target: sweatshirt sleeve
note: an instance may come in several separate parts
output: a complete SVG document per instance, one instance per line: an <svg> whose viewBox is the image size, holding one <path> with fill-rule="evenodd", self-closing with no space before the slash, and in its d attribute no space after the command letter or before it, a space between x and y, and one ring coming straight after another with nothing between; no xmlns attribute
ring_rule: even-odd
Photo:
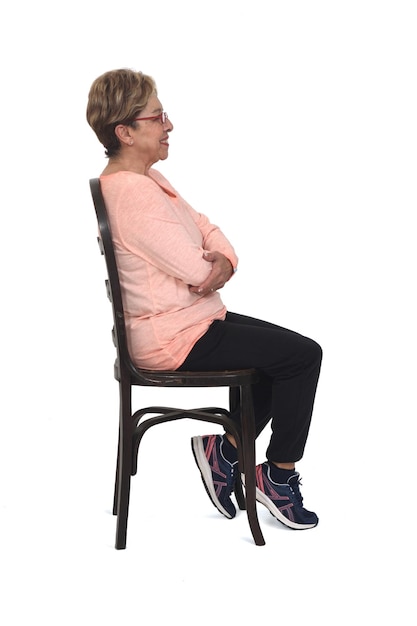
<svg viewBox="0 0 417 626"><path fill-rule="evenodd" d="M203 244L204 250L211 251L218 251L224 254L230 261L234 270L236 271L238 262L238 258L233 247L230 242L217 225L212 224L204 214L198 213L190 207L195 221L203 237Z"/></svg>

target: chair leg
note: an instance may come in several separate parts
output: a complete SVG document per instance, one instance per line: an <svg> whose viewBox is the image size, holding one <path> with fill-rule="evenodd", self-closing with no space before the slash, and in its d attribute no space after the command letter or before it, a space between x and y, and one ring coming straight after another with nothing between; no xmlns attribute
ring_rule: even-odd
<svg viewBox="0 0 417 626"><path fill-rule="evenodd" d="M242 481L240 475L238 475L235 482L234 493L240 510L245 510L246 508L246 503L242 485Z"/></svg>
<svg viewBox="0 0 417 626"><path fill-rule="evenodd" d="M117 515L116 536L115 548L119 550L125 549L127 538L127 527L129 507L131 477L132 473L132 433L133 423L131 417L131 386L124 380L120 380L120 408L118 451L118 459L116 473L114 503Z"/></svg>
<svg viewBox="0 0 417 626"><path fill-rule="evenodd" d="M240 387L229 387L229 409L231 414L239 407L241 402L240 393ZM246 510L246 504L241 479L239 474L236 479L234 491L235 496L240 510Z"/></svg>
<svg viewBox="0 0 417 626"><path fill-rule="evenodd" d="M231 389L231 408L236 407L236 403L241 405L241 442L243 461L243 469L245 476L245 497L243 494L242 483L239 477L236 484L235 493L239 508L243 510L246 508L249 523L254 541L256 545L265 545L256 510L255 444L255 426L252 399L252 391L250 386L244 386L239 389ZM133 424L131 420L120 418L120 424L113 508L113 514L117 515L116 542L115 548L119 550L126 548L128 515L129 510L130 488L132 472L132 455L133 447L132 428ZM122 392L123 398L121 406L121 414L124 406L129 408L126 414L130 415L131 410L129 397Z"/></svg>
<svg viewBox="0 0 417 626"><path fill-rule="evenodd" d="M114 487L113 508L113 515L117 515L118 492L119 482L119 470L120 448L120 434L119 436L117 455L116 464L115 478Z"/></svg>
<svg viewBox="0 0 417 626"><path fill-rule="evenodd" d="M265 545L265 541L259 523L256 507L256 489L255 460L255 427L252 398L252 391L250 386L243 386L241 389L241 411L243 460L245 477L246 507L249 523L256 546Z"/></svg>
<svg viewBox="0 0 417 626"><path fill-rule="evenodd" d="M119 550L126 548L127 536L127 528L130 493L131 471L131 454L132 442L130 433L121 433L118 457L118 466L116 482L117 484L117 516L116 539L115 547Z"/></svg>

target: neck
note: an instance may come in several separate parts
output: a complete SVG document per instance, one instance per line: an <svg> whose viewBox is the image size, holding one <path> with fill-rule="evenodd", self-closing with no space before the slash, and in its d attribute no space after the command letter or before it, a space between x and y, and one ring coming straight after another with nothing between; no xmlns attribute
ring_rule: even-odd
<svg viewBox="0 0 417 626"><path fill-rule="evenodd" d="M103 175L114 173L121 171L129 171L140 174L144 175L148 175L151 165L147 165L134 159L130 158L130 155L119 154L119 155L110 158L106 167L103 171Z"/></svg>

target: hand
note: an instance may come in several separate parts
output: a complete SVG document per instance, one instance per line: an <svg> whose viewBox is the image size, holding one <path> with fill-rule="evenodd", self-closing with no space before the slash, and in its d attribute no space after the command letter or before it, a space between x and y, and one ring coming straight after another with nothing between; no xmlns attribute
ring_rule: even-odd
<svg viewBox="0 0 417 626"><path fill-rule="evenodd" d="M207 279L199 286L190 286L190 291L199 295L203 296L222 288L226 282L230 279L233 273L233 268L229 259L220 252L215 251L213 252L204 252L204 259L207 261L212 263L212 269Z"/></svg>

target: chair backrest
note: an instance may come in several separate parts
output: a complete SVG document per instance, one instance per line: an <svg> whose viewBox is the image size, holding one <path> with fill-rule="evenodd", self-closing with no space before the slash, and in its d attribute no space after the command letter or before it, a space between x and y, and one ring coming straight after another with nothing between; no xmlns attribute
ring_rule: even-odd
<svg viewBox="0 0 417 626"><path fill-rule="evenodd" d="M137 376L137 371L130 357L127 346L127 337L119 274L116 261L110 226L108 215L101 189L100 181L97 177L90 180L90 187L97 218L99 232L99 236L98 240L101 252L104 256L107 269L108 280L106 280L107 293L112 305L114 324L113 337L117 352L116 370L115 375L118 380L123 373L117 370L125 368L131 373Z"/></svg>

